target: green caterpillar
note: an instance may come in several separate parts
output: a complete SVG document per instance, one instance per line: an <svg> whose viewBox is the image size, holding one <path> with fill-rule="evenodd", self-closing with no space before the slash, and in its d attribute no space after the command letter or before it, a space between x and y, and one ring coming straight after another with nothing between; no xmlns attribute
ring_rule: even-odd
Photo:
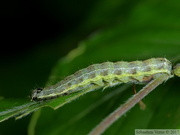
<svg viewBox="0 0 180 135"><path fill-rule="evenodd" d="M37 89L32 92L31 100L35 101L52 99L57 97L62 96L82 90L89 89L89 91L92 91L96 89L103 88L111 87L122 83L126 83L130 82L138 84L139 83L147 83L154 79L155 75L160 74L164 74L168 77L164 79L165 81L170 78L174 76L174 73L176 76L180 76L180 64L177 64L172 70L172 65L170 61L165 58L153 58L143 61L137 61L129 62L121 61L113 63L114 62L106 62L99 64L95 64L91 65L86 68L80 70L71 75L66 77L66 78L55 85L53 86L42 89Z"/></svg>

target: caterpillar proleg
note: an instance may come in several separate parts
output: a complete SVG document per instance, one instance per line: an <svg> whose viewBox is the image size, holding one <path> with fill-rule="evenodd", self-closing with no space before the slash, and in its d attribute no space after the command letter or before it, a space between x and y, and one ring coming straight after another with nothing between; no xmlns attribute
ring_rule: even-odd
<svg viewBox="0 0 180 135"><path fill-rule="evenodd" d="M61 96L80 91L85 89L89 89L89 91L92 91L96 89L103 88L111 87L123 83L127 83L129 82L137 84L144 83L148 83L154 79L159 75L165 75L164 82L175 75L180 76L180 64L177 64L173 70L171 62L165 58L153 58L142 61L136 61L128 62L124 61L114 62L106 62L99 64L95 64L91 65L86 68L80 70L69 76L68 76L63 80L53 86L42 89L44 90L38 89L39 90L34 90L30 99L34 101L39 100L43 100L52 99Z"/></svg>

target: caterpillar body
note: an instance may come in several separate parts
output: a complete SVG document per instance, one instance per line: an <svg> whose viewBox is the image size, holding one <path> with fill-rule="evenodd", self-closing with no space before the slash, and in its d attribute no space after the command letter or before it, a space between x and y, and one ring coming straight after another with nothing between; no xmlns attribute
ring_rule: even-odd
<svg viewBox="0 0 180 135"><path fill-rule="evenodd" d="M135 83L147 83L154 79L154 77L158 74L166 74L167 76L166 80L170 78L175 74L175 75L180 76L179 69L180 71L180 65L177 65L176 68L172 69L172 65L170 61L165 58L153 58L143 61L135 61L131 62L121 61L113 63L114 62L106 62L99 64L95 64L91 65L86 68L80 70L69 76L68 76L63 80L53 86L42 89L38 89L33 91L32 96L31 96L33 101L39 100L43 100L52 99L57 97L62 96L82 90L89 89L89 91L92 91L96 89L103 88L111 87L122 83L126 83L130 82Z"/></svg>

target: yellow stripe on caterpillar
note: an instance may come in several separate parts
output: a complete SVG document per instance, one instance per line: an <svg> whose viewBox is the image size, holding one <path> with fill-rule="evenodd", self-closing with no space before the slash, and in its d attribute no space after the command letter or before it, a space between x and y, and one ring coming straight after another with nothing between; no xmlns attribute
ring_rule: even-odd
<svg viewBox="0 0 180 135"><path fill-rule="evenodd" d="M34 90L32 94L32 100L43 100L55 98L59 96L63 96L72 93L82 90L87 89L90 91L101 88L105 88L117 85L122 83L126 83L130 82L135 83L147 83L154 79L154 76L158 74L165 74L169 77L167 79L171 78L174 74L178 76L180 76L180 64L178 64L172 70L172 65L170 61L165 58L153 58L143 61L135 61L131 62L121 61L113 63L114 62L106 62L99 64L95 64L91 65L86 68L80 70L69 76L68 76L61 81L55 85L50 87L45 88L42 90Z"/></svg>

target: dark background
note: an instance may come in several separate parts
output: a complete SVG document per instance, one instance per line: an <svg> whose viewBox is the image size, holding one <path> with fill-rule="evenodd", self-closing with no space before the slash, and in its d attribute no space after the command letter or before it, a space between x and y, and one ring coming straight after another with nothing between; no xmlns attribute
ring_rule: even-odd
<svg viewBox="0 0 180 135"><path fill-rule="evenodd" d="M9 56L15 56L19 55L24 52L32 50L36 46L43 41L58 39L63 37L74 31L75 32L77 27L83 19L88 12L89 7L93 4L93 0L91 3L85 2L81 0L74 1L70 0L66 1L65 0L57 1L58 0L50 1L38 1L40 0L34 1L14 1L1 1L1 11L0 15L1 19L1 55L5 56L5 58L12 58ZM82 33L78 35L82 35Z"/></svg>
<svg viewBox="0 0 180 135"><path fill-rule="evenodd" d="M30 0L26 1L20 0L15 1L11 0L9 1L1 1L0 4L0 34L1 32L0 43L1 47L0 52L0 96L7 98L28 98L32 90L37 87L42 87L44 86L53 67L56 63L59 58L65 55L72 49L76 47L80 40L84 38L89 32L84 30L80 30L79 26L93 3L93 1L90 2L81 0L75 0L77 1L69 0L56 0L50 1ZM13 119L0 123L0 134L12 134L12 132L16 131L20 134L26 134L29 121L30 116L22 120L16 121Z"/></svg>
<svg viewBox="0 0 180 135"><path fill-rule="evenodd" d="M39 87L43 85L47 79L52 67L57 61L61 57L65 55L71 49L76 47L80 39L84 39L82 38L90 32L84 30L80 30L79 26L93 3L93 1L89 2L80 0L75 1L71 0L51 1L14 1L2 1L1 4L0 21L1 19L1 31L0 29L1 36L0 45L1 43L0 56L0 65L1 83L1 87L0 94L6 97L22 97L28 94L29 87L33 89L36 85ZM12 87L16 88L13 93L9 93L5 92L7 90L12 88ZM20 92L22 88L26 91L25 93ZM63 42L69 37L69 41L65 43ZM22 86L19 88L15 87L17 86ZM22 82L22 77L25 82ZM28 87L24 89L23 86Z"/></svg>

